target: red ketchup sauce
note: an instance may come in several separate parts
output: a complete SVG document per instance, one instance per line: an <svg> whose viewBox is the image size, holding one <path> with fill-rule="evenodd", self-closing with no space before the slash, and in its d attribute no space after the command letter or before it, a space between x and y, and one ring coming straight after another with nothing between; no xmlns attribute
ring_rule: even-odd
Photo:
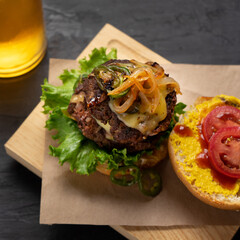
<svg viewBox="0 0 240 240"><path fill-rule="evenodd" d="M205 168L209 168L211 169L211 173L214 180L219 183L222 187L230 190L234 189L237 179L231 178L220 173L213 168L209 159L208 154L208 144L203 135L202 130L202 126L201 122L198 126L199 134L199 140L201 145L202 151L198 156L197 155L196 161L199 167L204 169Z"/></svg>
<svg viewBox="0 0 240 240"><path fill-rule="evenodd" d="M187 126L180 124L178 126L177 124L174 128L175 134L176 132L179 136L184 137L188 137L193 136L193 133L191 129Z"/></svg>

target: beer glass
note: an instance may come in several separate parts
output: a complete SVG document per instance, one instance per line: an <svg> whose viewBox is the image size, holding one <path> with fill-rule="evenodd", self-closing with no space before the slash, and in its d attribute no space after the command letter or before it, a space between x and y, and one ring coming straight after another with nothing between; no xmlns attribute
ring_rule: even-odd
<svg viewBox="0 0 240 240"><path fill-rule="evenodd" d="M38 65L44 56L46 49L46 44L47 46L45 35L42 6L41 0L0 0L0 77L5 78L18 76L26 73Z"/></svg>

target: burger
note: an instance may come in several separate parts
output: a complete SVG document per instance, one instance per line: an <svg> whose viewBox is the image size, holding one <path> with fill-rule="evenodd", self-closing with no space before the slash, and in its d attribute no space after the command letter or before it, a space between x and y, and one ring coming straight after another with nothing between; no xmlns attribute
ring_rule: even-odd
<svg viewBox="0 0 240 240"><path fill-rule="evenodd" d="M51 146L50 148L52 156L58 156L61 164L66 161L71 162L71 169L83 174L92 172L96 170L110 176L112 181L120 185L127 186L138 183L141 190L148 195L154 196L161 190L161 183L160 178L155 169L160 160L167 156L167 137L178 118L176 108L181 114L184 103L175 108L177 100L176 94L181 94L179 84L165 72L163 68L156 62L141 63L135 60L118 60L112 53L106 54L106 49L94 50L89 60L84 59L80 62L81 70L68 71L61 77L64 85L68 86L66 79L76 78L72 87L72 95L68 97L68 104L61 108L56 105L50 108L48 98L50 86L45 80L42 98L45 102L45 112L50 113L50 117L46 124L48 128L60 131L55 138L59 139L62 130L55 122L61 114L72 128L74 124L74 133L78 131L80 146L72 150L81 152L74 155L79 160L69 159L65 160L65 152L61 147L61 143L66 139L60 140L60 150ZM94 54L105 55L101 61L94 62ZM92 66L87 71L83 68L90 63ZM85 166L76 168L76 164ZM82 171L88 167L91 171Z"/></svg>

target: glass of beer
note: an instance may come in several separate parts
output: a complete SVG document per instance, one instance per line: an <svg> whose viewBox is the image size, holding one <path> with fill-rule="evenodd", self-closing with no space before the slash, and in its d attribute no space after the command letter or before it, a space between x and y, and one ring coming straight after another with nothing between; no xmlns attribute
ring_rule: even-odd
<svg viewBox="0 0 240 240"><path fill-rule="evenodd" d="M47 44L45 34L42 6L41 0L0 0L0 78L6 78L18 76L28 72L39 64L45 53Z"/></svg>

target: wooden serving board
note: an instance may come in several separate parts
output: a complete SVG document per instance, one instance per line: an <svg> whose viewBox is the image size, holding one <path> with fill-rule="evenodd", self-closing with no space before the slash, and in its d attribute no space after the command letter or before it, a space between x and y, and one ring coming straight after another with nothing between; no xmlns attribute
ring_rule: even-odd
<svg viewBox="0 0 240 240"><path fill-rule="evenodd" d="M42 175L43 164L44 158L44 153L45 133L44 129L46 117L42 112L42 105L41 101L19 128L8 141L5 145L6 152L9 155L41 178ZM190 226L164 227L148 227L126 226L110 226L129 239L209 239L231 239L234 234L237 230L238 226L200 226L202 227ZM102 29L83 51L77 59L88 56L92 49L104 46L108 48L118 48L118 58L122 59L126 58L131 59L136 59L140 61L145 62L152 59L160 63L170 63L169 61L155 53L117 29L107 23Z"/></svg>

